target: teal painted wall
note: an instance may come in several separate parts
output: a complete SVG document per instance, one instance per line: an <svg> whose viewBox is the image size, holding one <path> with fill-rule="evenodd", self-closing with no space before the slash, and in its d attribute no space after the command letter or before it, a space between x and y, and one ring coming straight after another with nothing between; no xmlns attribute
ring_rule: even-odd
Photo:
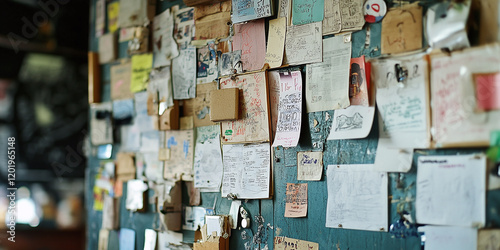
<svg viewBox="0 0 500 250"><path fill-rule="evenodd" d="M273 250L273 237L280 235L319 243L321 249L421 249L419 237L410 237L403 239L392 237L388 232L374 232L344 229L325 228L327 198L326 171L327 166L333 164L369 164L374 162L378 140L378 123L376 117L370 135L366 139L327 141L334 111L303 114L303 126L299 145L295 148L274 148L273 170L274 190L274 198L267 200L250 200L242 202L252 216L251 229L232 230L231 249L262 249L266 247ZM415 153L411 172L404 174L389 174L389 225L399 218L397 210L398 200L410 199L405 208L415 221L414 200L416 193L416 161L419 155L449 154L484 152L485 149L466 149L456 150L449 149L445 150L420 150ZM101 226L102 213L92 210L93 203L92 190L95 175L99 166L99 159L89 158L86 182L86 199L88 228L87 233L87 249L97 249L98 233ZM297 181L296 172L296 155L297 151L323 151L324 173L321 181ZM286 183L308 183L308 214L306 218L284 218ZM120 226L136 230L136 249L142 249L144 245L144 229L155 227L154 221L158 218L151 212L130 214L126 209L122 198L120 206ZM364 48L366 30L353 33L353 58L362 55L375 57L380 55L380 24L370 25L370 47ZM499 227L500 219L496 211L500 204L500 190L487 192L487 227ZM202 193L202 207L213 207L216 200L216 214L228 214L231 201L220 197L220 193ZM110 64L101 66L103 86L103 101L109 101ZM182 1L158 1L157 14L176 4L182 5ZM117 249L118 237L117 230L110 233L110 249ZM91 27L90 49L97 52L97 40L94 36L93 26ZM119 45L119 58L127 58L126 43ZM184 231L184 241L191 243L194 233L190 231ZM255 217L260 215L264 220L260 228ZM91 19L93 24L95 0L93 0ZM115 145L114 152L118 151L120 145ZM124 186L124 198L127 190ZM149 212L154 206L149 205ZM427 4L434 1L423 1ZM315 119L318 123L314 127ZM188 203L185 199L184 204Z"/></svg>

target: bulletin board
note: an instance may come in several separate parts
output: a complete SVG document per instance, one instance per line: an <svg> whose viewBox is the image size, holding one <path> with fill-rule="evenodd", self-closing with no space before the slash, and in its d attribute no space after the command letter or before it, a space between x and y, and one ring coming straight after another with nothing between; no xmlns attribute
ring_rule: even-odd
<svg viewBox="0 0 500 250"><path fill-rule="evenodd" d="M301 134L298 146L293 148L276 147L272 149L274 195L272 199L241 201L251 215L251 225L249 229L233 230L230 239L230 249L269 249L273 249L274 236L282 236L319 243L321 249L401 249L421 249L419 236L409 235L404 238L385 232L378 232L331 228L325 227L325 218L327 199L326 169L328 165L343 164L373 164L377 153L379 123L376 115L370 133L365 139L349 140L326 140L331 129L334 111L310 112L303 112ZM460 149L415 150L411 170L405 174L392 173L388 175L389 215L389 225L400 218L400 212L407 212L415 219L415 208L417 159L422 155L440 155L467 154L485 152L485 148L464 148ZM88 159L85 187L86 193L85 203L87 208L87 249L97 249L102 217L102 212L92 211L93 203L92 190L96 179L88 177L96 176L99 166L99 161L95 155ZM144 230L148 228L156 228L153 205L148 205L147 212L132 214L126 210L123 198L120 207L120 226L136 230L136 249L144 249ZM380 38L381 23L366 26L362 31L353 32L352 57L364 55L369 58L379 56L381 51ZM307 217L302 218L285 218L286 183L308 183L309 196ZM297 181L297 152L323 151L323 175L320 181ZM232 202L226 198L222 198L220 193L201 193L201 206L207 208L215 208L216 214L228 214ZM487 191L486 227L500 227L500 216L493 211L500 206L500 190ZM102 77L102 101L110 101L110 65L104 63L101 67ZM157 1L156 15L176 4L183 5L181 0L173 1ZM94 25L91 25L89 50L97 52L98 40L94 35ZM110 231L110 249L117 249L118 241L117 231ZM127 43L119 43L118 58L127 58ZM192 242L195 232L184 230L184 242ZM96 0L92 0L91 23L94 23ZM187 187L183 186L183 204L188 204ZM114 152L118 152L120 144L115 144ZM425 5L437 1L422 1ZM150 189L148 196L152 197L153 193ZM370 31L367 40L367 26ZM365 44L355 44L363 40ZM126 194L126 186L124 186L124 197ZM301 69L304 75L306 69Z"/></svg>

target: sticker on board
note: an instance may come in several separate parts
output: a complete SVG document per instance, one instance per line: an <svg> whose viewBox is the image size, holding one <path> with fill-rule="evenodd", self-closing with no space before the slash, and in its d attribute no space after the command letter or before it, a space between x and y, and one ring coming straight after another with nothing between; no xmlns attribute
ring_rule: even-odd
<svg viewBox="0 0 500 250"><path fill-rule="evenodd" d="M369 23L375 23L381 21L387 12L387 8L386 4L384 0L367 0L364 5L364 17L366 22Z"/></svg>

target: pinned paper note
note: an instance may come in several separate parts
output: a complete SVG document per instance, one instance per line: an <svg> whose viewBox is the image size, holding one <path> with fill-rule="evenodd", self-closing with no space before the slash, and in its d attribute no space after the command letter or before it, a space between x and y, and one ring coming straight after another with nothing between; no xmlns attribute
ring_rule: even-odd
<svg viewBox="0 0 500 250"><path fill-rule="evenodd" d="M182 178L182 180L192 180L193 166L194 144L194 139L193 130L167 130L165 133L166 142L167 146L170 150L170 159L167 161L165 161L164 172L164 178L178 180Z"/></svg>
<svg viewBox="0 0 500 250"><path fill-rule="evenodd" d="M210 92L217 89L217 82L212 82L204 84L198 84L196 88L196 97L193 101L193 107L194 127L198 127L214 125L217 123L210 121L210 103L211 99Z"/></svg>
<svg viewBox="0 0 500 250"><path fill-rule="evenodd" d="M312 1L306 0L296 0L292 1L292 5L293 3L292 12L292 21L293 25L299 25L306 24L314 22L322 22L324 15L324 0L316 0Z"/></svg>
<svg viewBox="0 0 500 250"><path fill-rule="evenodd" d="M366 164L362 165L329 165L327 172L327 179L328 199L326 211L326 227L378 231L388 231L388 177L386 173L378 172L374 171L373 165ZM356 183L360 185L352 185Z"/></svg>
<svg viewBox="0 0 500 250"><path fill-rule="evenodd" d="M264 63L266 50L265 27L265 19L261 19L242 24L234 24L233 47L233 51L237 50L241 50L241 58L242 66L244 71L253 71L262 69Z"/></svg>
<svg viewBox="0 0 500 250"><path fill-rule="evenodd" d="M297 180L304 180L317 181L321 180L323 169L323 152L297 152Z"/></svg>
<svg viewBox="0 0 500 250"><path fill-rule="evenodd" d="M478 248L478 232L477 228L460 227L438 226L424 226L418 228L418 231L423 233L425 237L425 250L432 250L455 249L482 249Z"/></svg>
<svg viewBox="0 0 500 250"><path fill-rule="evenodd" d="M196 92L196 49L193 47L189 47L181 50L179 56L172 61L172 71L173 89L174 99L177 100L195 98Z"/></svg>
<svg viewBox="0 0 500 250"><path fill-rule="evenodd" d="M382 54L387 54L398 53L416 50L422 48L422 7L418 5L418 2L413 4L404 6L390 10L382 21L382 25L381 44Z"/></svg>
<svg viewBox="0 0 500 250"><path fill-rule="evenodd" d="M489 74L477 74L473 75L475 87L475 93L477 106L477 110L479 111L500 110L500 73L493 73Z"/></svg>
<svg viewBox="0 0 500 250"><path fill-rule="evenodd" d="M280 237L278 236L274 238L274 249L279 250L318 250L319 248L319 244L317 243L307 241L303 240L294 239L286 237Z"/></svg>
<svg viewBox="0 0 500 250"><path fill-rule="evenodd" d="M131 82L130 84L131 92L139 92L146 89L149 81L149 76L153 63L152 59L153 59L151 52L146 54L141 54L132 56L131 63Z"/></svg>
<svg viewBox="0 0 500 250"><path fill-rule="evenodd" d="M287 28L285 42L285 56L286 60L283 64L295 65L311 63L321 62L323 57L322 50L322 22L317 22L308 24L296 26L290 26Z"/></svg>
<svg viewBox="0 0 500 250"><path fill-rule="evenodd" d="M194 159L194 186L197 188L202 188L219 190L222 180L223 170L222 157L220 145L220 126L216 125L213 126L197 127L197 134Z"/></svg>
<svg viewBox="0 0 500 250"><path fill-rule="evenodd" d="M108 15L107 14L108 22L108 29L109 33L113 33L118 30L118 19L120 3L119 1L116 2L108 3L107 7L107 11Z"/></svg>
<svg viewBox="0 0 500 250"><path fill-rule="evenodd" d="M267 45L267 49L265 58L265 62L269 64L270 68L275 68L281 66L283 61L284 49L286 29L286 18L282 18L274 19L269 21L268 41Z"/></svg>
<svg viewBox="0 0 500 250"><path fill-rule="evenodd" d="M171 14L169 8L163 12L155 17L153 23L153 42L154 64L154 68L170 65L170 60L175 57L179 54L176 43L173 37L174 16Z"/></svg>
<svg viewBox="0 0 500 250"><path fill-rule="evenodd" d="M360 106L350 106L345 109L339 109L334 112L334 116L331 129L327 140L355 139L366 138L370 133L375 115L375 106L368 107Z"/></svg>
<svg viewBox="0 0 500 250"><path fill-rule="evenodd" d="M312 112L346 108L350 105L349 98L349 73L351 50L351 34L323 39L323 62L308 65L306 75L306 100L307 112Z"/></svg>
<svg viewBox="0 0 500 250"><path fill-rule="evenodd" d="M120 230L119 237L119 242L120 250L134 250L135 248L135 231L132 229L125 228L121 228Z"/></svg>
<svg viewBox="0 0 500 250"><path fill-rule="evenodd" d="M338 33L341 31L341 22L342 24L340 9L340 1L338 0L324 0L324 18L322 22L323 31L323 35L327 35L331 34Z"/></svg>
<svg viewBox="0 0 500 250"><path fill-rule="evenodd" d="M340 0L340 8L342 24L341 25L342 31L348 31L361 30L365 22L364 18L363 7L364 0Z"/></svg>
<svg viewBox="0 0 500 250"><path fill-rule="evenodd" d="M282 146L285 147L293 147L297 146L299 140L302 120L302 79L300 71L294 71L292 72L286 72L280 73L280 95L278 107L278 118L275 139L272 147Z"/></svg>
<svg viewBox="0 0 500 250"><path fill-rule="evenodd" d="M111 66L110 72L111 82L110 90L111 94L111 100L126 99L133 98L134 96L132 92L130 87L131 77L131 65L129 61L128 63Z"/></svg>
<svg viewBox="0 0 500 250"><path fill-rule="evenodd" d="M238 23L252 20L271 16L273 7L272 0L233 0L232 3L232 16L231 18L233 23Z"/></svg>
<svg viewBox="0 0 500 250"><path fill-rule="evenodd" d="M418 224L427 224L472 227L484 227L486 218L485 212L486 208L486 159L485 155L450 155L448 156L420 156L418 159L417 184L416 209L416 219ZM435 181L438 176L439 180Z"/></svg>
<svg viewBox="0 0 500 250"><path fill-rule="evenodd" d="M287 183L286 190L286 198L285 213L285 217L304 217L307 215L308 197L307 187L308 187L307 183L301 183L297 184L293 183Z"/></svg>

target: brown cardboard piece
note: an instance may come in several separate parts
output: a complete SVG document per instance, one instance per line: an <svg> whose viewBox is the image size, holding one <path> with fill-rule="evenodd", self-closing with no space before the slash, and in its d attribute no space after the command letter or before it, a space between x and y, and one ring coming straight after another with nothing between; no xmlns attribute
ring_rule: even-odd
<svg viewBox="0 0 500 250"><path fill-rule="evenodd" d="M130 153L119 152L116 157L116 180L122 182L130 180L135 179L136 171L135 162L135 158L134 154Z"/></svg>
<svg viewBox="0 0 500 250"><path fill-rule="evenodd" d="M382 54L392 54L417 50L422 48L422 7L417 3L399 7L389 10L388 12L382 21L381 44Z"/></svg>
<svg viewBox="0 0 500 250"><path fill-rule="evenodd" d="M163 114L159 116L159 130L175 130L179 129L179 106L178 101L174 101L174 106L169 108L165 110Z"/></svg>
<svg viewBox="0 0 500 250"><path fill-rule="evenodd" d="M197 40L207 39L222 38L229 36L229 25L231 22L231 1L223 1L225 2L211 4L207 5L200 5L196 7L194 11L195 27L195 36Z"/></svg>
<svg viewBox="0 0 500 250"><path fill-rule="evenodd" d="M164 213L165 223L168 229L172 231L177 231L181 230L182 224L182 186L179 180L170 190L170 191L166 196L167 198L163 204L161 213Z"/></svg>
<svg viewBox="0 0 500 250"><path fill-rule="evenodd" d="M193 116L185 116L180 118L180 130L194 129L194 125Z"/></svg>
<svg viewBox="0 0 500 250"><path fill-rule="evenodd" d="M210 92L211 99L210 102L210 117L211 121L223 121L236 120L238 119L239 103L239 88L228 88L226 89L214 90Z"/></svg>
<svg viewBox="0 0 500 250"><path fill-rule="evenodd" d="M98 53L92 52L88 52L88 99L89 103L99 103L101 100L101 89L100 72L99 57Z"/></svg>
<svg viewBox="0 0 500 250"><path fill-rule="evenodd" d="M222 217L223 222L221 226L221 231L223 232L223 236L217 236L215 231L209 234L206 232L208 227L206 223L201 229L201 242L194 243L194 250L216 250L214 249L222 250L229 250L229 237L231 231L229 221L229 215L219 215L217 216L211 216L214 217ZM197 240L199 239L194 239Z"/></svg>

